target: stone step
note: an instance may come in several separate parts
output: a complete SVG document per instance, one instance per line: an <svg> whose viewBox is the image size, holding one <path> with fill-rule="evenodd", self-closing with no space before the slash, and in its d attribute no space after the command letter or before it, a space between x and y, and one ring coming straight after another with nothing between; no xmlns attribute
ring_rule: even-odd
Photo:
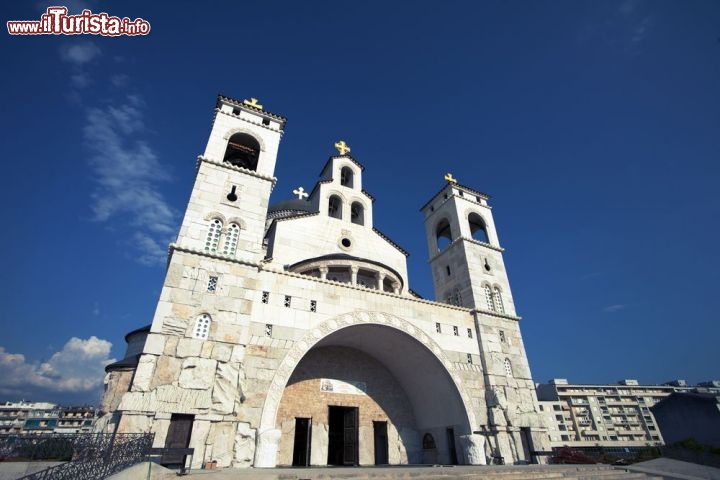
<svg viewBox="0 0 720 480"><path fill-rule="evenodd" d="M493 466L428 466L398 467L320 468L233 469L213 470L193 470L186 476L195 480L378 480L662 480L639 472L629 472L621 468L617 470L610 465L597 465L553 465ZM157 474L150 477L157 480L170 478L162 476Z"/></svg>

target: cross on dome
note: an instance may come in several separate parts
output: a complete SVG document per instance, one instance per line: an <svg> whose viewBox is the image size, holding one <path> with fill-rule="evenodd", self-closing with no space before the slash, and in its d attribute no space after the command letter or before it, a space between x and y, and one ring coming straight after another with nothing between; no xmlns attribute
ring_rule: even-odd
<svg viewBox="0 0 720 480"><path fill-rule="evenodd" d="M457 183L457 181L455 178L454 179L452 174L448 172L444 177L445 180L449 183Z"/></svg>
<svg viewBox="0 0 720 480"><path fill-rule="evenodd" d="M297 189L293 190L293 194L298 196L298 199L301 200L309 196L309 194L305 192L303 187L298 187Z"/></svg>
<svg viewBox="0 0 720 480"><path fill-rule="evenodd" d="M264 109L262 105L258 103L258 99L251 97L250 100L245 99L243 102L244 104L258 109L260 110Z"/></svg>
<svg viewBox="0 0 720 480"><path fill-rule="evenodd" d="M344 140L340 140L334 144L334 146L338 151L340 155L345 155L351 151L350 147L348 146Z"/></svg>

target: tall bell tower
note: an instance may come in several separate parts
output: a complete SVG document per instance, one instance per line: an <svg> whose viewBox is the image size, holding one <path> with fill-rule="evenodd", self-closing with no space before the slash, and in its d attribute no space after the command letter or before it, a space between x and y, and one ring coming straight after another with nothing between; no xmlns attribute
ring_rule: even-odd
<svg viewBox="0 0 720 480"><path fill-rule="evenodd" d="M517 315L503 258L503 254L493 217L488 195L460 184L450 173L445 176L446 185L420 210L424 213L426 233L436 301L447 303L470 309L475 319L476 336L480 353L485 389L485 409L476 413L481 421L481 432L487 435L494 455L503 457L505 461L531 458L531 452L547 449L547 434L542 424L534 386L519 326L520 319Z"/></svg>
<svg viewBox="0 0 720 480"><path fill-rule="evenodd" d="M268 111L254 98L241 101L220 95L217 100L212 127L204 154L198 157L198 167L195 182L176 243L180 247L228 257L257 261L263 258L263 238L269 198L276 179L273 177L278 149L286 119Z"/></svg>

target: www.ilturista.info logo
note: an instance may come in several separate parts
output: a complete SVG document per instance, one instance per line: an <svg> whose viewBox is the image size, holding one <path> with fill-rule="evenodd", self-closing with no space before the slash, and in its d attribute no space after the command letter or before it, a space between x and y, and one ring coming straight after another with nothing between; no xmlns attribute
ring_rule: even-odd
<svg viewBox="0 0 720 480"><path fill-rule="evenodd" d="M60 35L90 34L107 36L134 35L147 35L150 31L150 23L140 18L133 20L111 16L106 13L93 14L90 10L86 9L79 15L68 15L67 7L57 6L47 8L40 21L7 21L9 35L45 35L49 34Z"/></svg>

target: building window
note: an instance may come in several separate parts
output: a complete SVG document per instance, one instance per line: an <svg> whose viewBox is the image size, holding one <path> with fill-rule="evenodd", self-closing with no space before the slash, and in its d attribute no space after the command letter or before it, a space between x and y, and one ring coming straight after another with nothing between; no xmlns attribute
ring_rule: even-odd
<svg viewBox="0 0 720 480"><path fill-rule="evenodd" d="M223 255L235 255L236 250L237 246L240 228L237 224L231 223L228 228L226 235L225 242L223 250Z"/></svg>
<svg viewBox="0 0 720 480"><path fill-rule="evenodd" d="M454 336L459 336L459 330L457 326L453 326L453 332Z"/></svg>
<svg viewBox="0 0 720 480"><path fill-rule="evenodd" d="M265 291L262 292L261 302L264 304L268 304L269 300L269 292Z"/></svg>
<svg viewBox="0 0 720 480"><path fill-rule="evenodd" d="M469 364L473 364L473 362L472 355L468 353L467 356L467 363Z"/></svg>
<svg viewBox="0 0 720 480"><path fill-rule="evenodd" d="M441 333L441 325L440 323L436 323L435 325L436 331L436 333Z"/></svg>
<svg viewBox="0 0 720 480"><path fill-rule="evenodd" d="M504 308L503 302L502 298L501 293L498 287L494 287L493 295L495 310L500 313L505 313Z"/></svg>
<svg viewBox="0 0 720 480"><path fill-rule="evenodd" d="M218 247L220 239L220 236L223 225L222 221L216 218L211 221L209 226L207 236L206 238L205 251L213 253L217 252Z"/></svg>
<svg viewBox="0 0 720 480"><path fill-rule="evenodd" d="M193 331L193 337L199 339L205 340L208 338L209 334L211 319L208 314L203 314L197 317Z"/></svg>
<svg viewBox="0 0 720 480"><path fill-rule="evenodd" d="M485 284L483 288L484 289L486 304L488 310L494 311L494 305L492 295L492 290L490 286L490 285Z"/></svg>
<svg viewBox="0 0 720 480"><path fill-rule="evenodd" d="M468 338L473 338L472 330L471 328L467 328L467 334Z"/></svg>
<svg viewBox="0 0 720 480"><path fill-rule="evenodd" d="M291 296L286 295L284 298L284 306L289 308L291 305Z"/></svg>
<svg viewBox="0 0 720 480"><path fill-rule="evenodd" d="M329 197L328 204L328 215L333 218L342 219L342 200L337 195L333 195Z"/></svg>
<svg viewBox="0 0 720 480"><path fill-rule="evenodd" d="M512 366L510 360L507 358L506 357L504 361L504 365L505 371L507 376L513 376Z"/></svg>
<svg viewBox="0 0 720 480"><path fill-rule="evenodd" d="M446 269L447 276L450 276L451 274L451 270L449 264L448 266L447 264Z"/></svg>
<svg viewBox="0 0 720 480"><path fill-rule="evenodd" d="M499 330L499 334L500 342L502 343L506 343L506 338L505 333L503 330Z"/></svg>
<svg viewBox="0 0 720 480"><path fill-rule="evenodd" d="M266 324L265 327L265 336L268 337L272 337L273 326L270 324Z"/></svg>
<svg viewBox="0 0 720 480"><path fill-rule="evenodd" d="M317 311L317 303L315 300L311 300L310 303L310 311L314 313Z"/></svg>
<svg viewBox="0 0 720 480"><path fill-rule="evenodd" d="M211 293L215 293L217 289L218 277L216 276L210 276L209 279L207 287L207 292Z"/></svg>

